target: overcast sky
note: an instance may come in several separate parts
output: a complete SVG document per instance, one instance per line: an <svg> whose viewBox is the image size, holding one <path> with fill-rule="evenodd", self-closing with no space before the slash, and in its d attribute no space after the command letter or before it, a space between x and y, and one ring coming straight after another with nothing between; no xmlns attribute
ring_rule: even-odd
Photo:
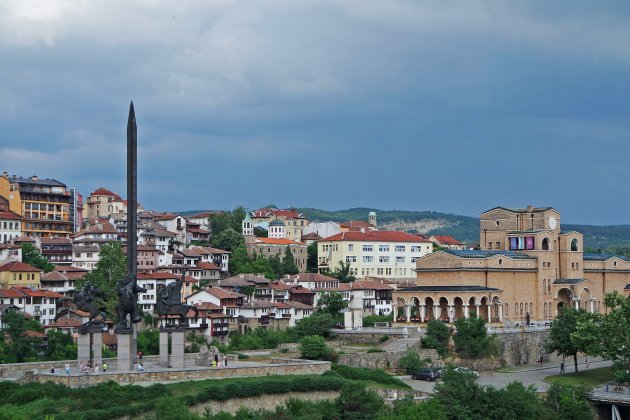
<svg viewBox="0 0 630 420"><path fill-rule="evenodd" d="M268 204L336 209L363 206L385 209L433 210L474 216L494 206L551 205L561 212L565 223L630 224L630 1L479 1L317 0L113 1L3 0L0 5L0 169L17 175L54 178L77 188L86 196L100 185L125 195L125 134L129 101L133 98L138 122L139 199L146 208L161 210L255 208Z"/></svg>

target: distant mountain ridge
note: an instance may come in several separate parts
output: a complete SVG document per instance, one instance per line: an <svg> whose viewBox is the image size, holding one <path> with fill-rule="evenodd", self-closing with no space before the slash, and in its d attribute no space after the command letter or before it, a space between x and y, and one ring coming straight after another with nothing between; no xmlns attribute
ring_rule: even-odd
<svg viewBox="0 0 630 420"><path fill-rule="evenodd" d="M330 211L311 208L297 208L299 212L305 213L311 220L322 221L367 220L368 213L372 211L376 212L378 226L382 229L402 230L415 232L427 235L449 235L469 244L475 244L479 242L479 218L431 211L383 210L368 208L354 208L346 210ZM584 247L596 250L630 245L630 225L614 225L606 226L562 224L562 231L578 231L584 235Z"/></svg>
<svg viewBox="0 0 630 420"><path fill-rule="evenodd" d="M401 230L428 235L449 235L469 244L476 244L479 240L479 218L431 211L385 210L361 207L344 210L330 211L313 208L295 208L299 212L304 213L310 219L317 222L332 221L338 222L350 220L362 220L367 221L369 212L374 211L377 215L377 222L380 229ZM600 250L623 246L630 246L630 225L613 225L607 226L562 224L563 231L569 231L573 230L583 234L585 248ZM210 210L181 211L182 216L196 214Z"/></svg>

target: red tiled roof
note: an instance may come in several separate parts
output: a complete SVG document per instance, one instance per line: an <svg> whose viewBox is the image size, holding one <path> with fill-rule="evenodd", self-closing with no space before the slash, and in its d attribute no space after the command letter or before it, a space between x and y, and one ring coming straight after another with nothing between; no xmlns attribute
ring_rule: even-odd
<svg viewBox="0 0 630 420"><path fill-rule="evenodd" d="M312 240L316 241L322 239L322 237L318 234L316 232L312 232L301 236L302 241L308 240Z"/></svg>
<svg viewBox="0 0 630 420"><path fill-rule="evenodd" d="M68 238L51 238L41 237L40 240L42 244L64 244L71 245L72 241Z"/></svg>
<svg viewBox="0 0 630 420"><path fill-rule="evenodd" d="M19 215L11 211L0 211L0 219L7 220L20 220L21 218Z"/></svg>
<svg viewBox="0 0 630 420"><path fill-rule="evenodd" d="M313 306L308 305L300 302L291 301L287 301L286 304L287 305L290 307L297 309L302 309L304 310L313 309Z"/></svg>
<svg viewBox="0 0 630 420"><path fill-rule="evenodd" d="M415 235L399 231L369 231L365 232L342 232L327 238L322 239L322 241L351 241L374 242L405 242L409 243L430 242Z"/></svg>
<svg viewBox="0 0 630 420"><path fill-rule="evenodd" d="M331 277L318 273L300 273L300 274L289 276L289 280L293 281L304 282L338 282L339 280L333 277Z"/></svg>
<svg viewBox="0 0 630 420"><path fill-rule="evenodd" d="M305 218L304 214L299 213L295 210L286 210L271 208L263 208L250 212L251 216L255 218L266 218L274 216L277 217L284 217L288 219Z"/></svg>
<svg viewBox="0 0 630 420"><path fill-rule="evenodd" d="M275 282L270 284L270 288L276 290L289 290L293 287L292 285L279 281L281 282Z"/></svg>
<svg viewBox="0 0 630 420"><path fill-rule="evenodd" d="M197 228L189 227L191 228L187 228L187 232L193 233L202 234L206 235L209 234L209 231L201 228Z"/></svg>
<svg viewBox="0 0 630 420"><path fill-rule="evenodd" d="M25 296L17 290L13 289L0 289L0 297L7 298L22 298Z"/></svg>
<svg viewBox="0 0 630 420"><path fill-rule="evenodd" d="M57 271L52 271L50 272L45 274L41 276L41 281L67 281L68 277L65 275Z"/></svg>
<svg viewBox="0 0 630 420"><path fill-rule="evenodd" d="M244 297L244 295L234 292L229 292L219 287L212 287L208 289L206 289L207 292L220 299L235 299L240 297Z"/></svg>
<svg viewBox="0 0 630 420"><path fill-rule="evenodd" d="M210 302L202 302L194 305L195 306L201 311L216 310L222 310L222 306L216 305Z"/></svg>
<svg viewBox="0 0 630 420"><path fill-rule="evenodd" d="M43 327L46 329L51 328L78 328L83 324L82 320L75 318L62 318L57 320Z"/></svg>
<svg viewBox="0 0 630 420"><path fill-rule="evenodd" d="M219 270L222 269L214 264L206 262L199 262L196 267L205 270Z"/></svg>
<svg viewBox="0 0 630 420"><path fill-rule="evenodd" d="M46 337L46 334L42 332L31 330L25 330L23 333L24 336L36 338L42 338Z"/></svg>
<svg viewBox="0 0 630 420"><path fill-rule="evenodd" d="M189 249L194 249L199 250L200 254L200 255L217 254L230 254L231 252L215 248L209 247L195 247Z"/></svg>
<svg viewBox="0 0 630 420"><path fill-rule="evenodd" d="M176 279L182 276L167 272L154 272L152 273L139 273L137 274L137 278L138 280L169 279Z"/></svg>
<svg viewBox="0 0 630 420"><path fill-rule="evenodd" d="M154 215L154 219L157 221L158 220L172 220L179 216L179 215L172 213L160 213L162 214L158 214Z"/></svg>
<svg viewBox="0 0 630 420"><path fill-rule="evenodd" d="M41 270L30 265L17 261L12 261L0 266L0 272L41 272Z"/></svg>
<svg viewBox="0 0 630 420"><path fill-rule="evenodd" d="M92 224L81 230L71 235L72 238L76 238L83 235L90 234L118 234L116 229L109 221L104 223L98 223Z"/></svg>
<svg viewBox="0 0 630 420"><path fill-rule="evenodd" d="M123 199L117 194L105 188L100 187L102 188L98 188L90 194L91 196L96 195L110 196L115 198L119 201Z"/></svg>
<svg viewBox="0 0 630 420"><path fill-rule="evenodd" d="M274 238L256 237L255 240L256 244L273 245L302 245L302 244L292 240L284 238Z"/></svg>
<svg viewBox="0 0 630 420"><path fill-rule="evenodd" d="M328 288L317 288L313 289L314 291L319 292L330 292L334 291L339 292L350 291L351 287L350 283L338 283L340 284L336 287Z"/></svg>
<svg viewBox="0 0 630 420"><path fill-rule="evenodd" d="M303 287L298 287L290 290L290 293L293 294L315 294L315 292Z"/></svg>
<svg viewBox="0 0 630 420"><path fill-rule="evenodd" d="M352 285L352 290L394 290L394 287L372 280L356 280Z"/></svg>
<svg viewBox="0 0 630 420"><path fill-rule="evenodd" d="M58 299L66 297L65 296L55 292L47 290L42 289L38 289L34 290L26 287L13 286L12 289L17 290L28 296L33 297L45 297Z"/></svg>
<svg viewBox="0 0 630 420"><path fill-rule="evenodd" d="M450 236L435 236L436 235L433 236L438 243L438 244L449 245L462 245L462 243L456 239Z"/></svg>

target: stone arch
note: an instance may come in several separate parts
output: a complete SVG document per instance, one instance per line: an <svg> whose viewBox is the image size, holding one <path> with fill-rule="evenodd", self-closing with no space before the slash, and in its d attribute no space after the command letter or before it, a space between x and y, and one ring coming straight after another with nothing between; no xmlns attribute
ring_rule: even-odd
<svg viewBox="0 0 630 420"><path fill-rule="evenodd" d="M455 297L453 301L454 305L454 314L453 316L454 320L460 319L465 317L465 312L463 299L462 298L458 296L459 297Z"/></svg>
<svg viewBox="0 0 630 420"><path fill-rule="evenodd" d="M477 300L476 297L473 296L468 299L468 303L467 310L470 316L471 315L477 316L477 312L475 302L476 304Z"/></svg>
<svg viewBox="0 0 630 420"><path fill-rule="evenodd" d="M570 246L571 251L578 251L578 240L579 239L575 238L573 239L572 240Z"/></svg>
<svg viewBox="0 0 630 420"><path fill-rule="evenodd" d="M394 314L396 322L405 322L407 321L406 317L405 308L406 302L404 298L405 297L398 297L396 301L396 314Z"/></svg>
<svg viewBox="0 0 630 420"><path fill-rule="evenodd" d="M546 320L547 316L547 304L548 303L544 302L543 307L543 316Z"/></svg>
<svg viewBox="0 0 630 420"><path fill-rule="evenodd" d="M489 322L488 317L488 298L484 296L480 300L480 304L481 304L479 308L480 318L483 319L487 322Z"/></svg>
<svg viewBox="0 0 630 420"><path fill-rule="evenodd" d="M498 296L494 296L491 301L491 322L500 322L500 316L501 308L500 310L501 302Z"/></svg>
<svg viewBox="0 0 630 420"><path fill-rule="evenodd" d="M443 296L439 298L438 305L439 305L438 312L438 318L439 320L443 320L449 322L451 321L448 312L448 306L449 302L447 298Z"/></svg>
<svg viewBox="0 0 630 420"><path fill-rule="evenodd" d="M571 307L572 300L573 296L573 292L568 288L560 288L556 294L557 307L558 314L562 308L567 307Z"/></svg>
<svg viewBox="0 0 630 420"><path fill-rule="evenodd" d="M413 322L420 322L420 299L417 297L411 297L409 303L411 307L410 313L411 319L408 321Z"/></svg>
<svg viewBox="0 0 630 420"><path fill-rule="evenodd" d="M542 241L541 249L544 250L549 250L549 239L545 237Z"/></svg>
<svg viewBox="0 0 630 420"><path fill-rule="evenodd" d="M431 319L435 319L434 309L435 303L432 297L426 297L425 300L425 320L427 321Z"/></svg>

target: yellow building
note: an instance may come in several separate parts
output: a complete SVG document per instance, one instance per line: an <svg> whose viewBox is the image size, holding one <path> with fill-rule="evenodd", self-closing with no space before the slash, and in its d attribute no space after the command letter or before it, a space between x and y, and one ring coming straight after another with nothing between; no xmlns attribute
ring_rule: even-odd
<svg viewBox="0 0 630 420"><path fill-rule="evenodd" d="M12 261L0 266L0 288L10 288L14 286L22 286L34 289L40 289L41 270L24 263L17 261Z"/></svg>
<svg viewBox="0 0 630 420"><path fill-rule="evenodd" d="M65 184L53 179L41 179L36 176L25 178L14 176L10 176L5 172L0 178L0 195L9 200L9 209L22 217L22 232L28 236L55 237L68 237L72 232L73 227L70 218L70 212L72 197Z"/></svg>
<svg viewBox="0 0 630 420"><path fill-rule="evenodd" d="M545 323L554 318L562 307L570 306L598 313L604 312L603 302L605 294L615 290L625 295L630 285L630 258L611 254L599 254L583 253L583 235L574 231L560 231L560 213L551 207L537 208L531 206L521 209L495 208L482 213L480 219L480 250L444 250L416 260L416 286L396 290L393 294L394 310L398 322L425 322L432 318L448 322L474 314L490 322L513 325L535 322Z"/></svg>

